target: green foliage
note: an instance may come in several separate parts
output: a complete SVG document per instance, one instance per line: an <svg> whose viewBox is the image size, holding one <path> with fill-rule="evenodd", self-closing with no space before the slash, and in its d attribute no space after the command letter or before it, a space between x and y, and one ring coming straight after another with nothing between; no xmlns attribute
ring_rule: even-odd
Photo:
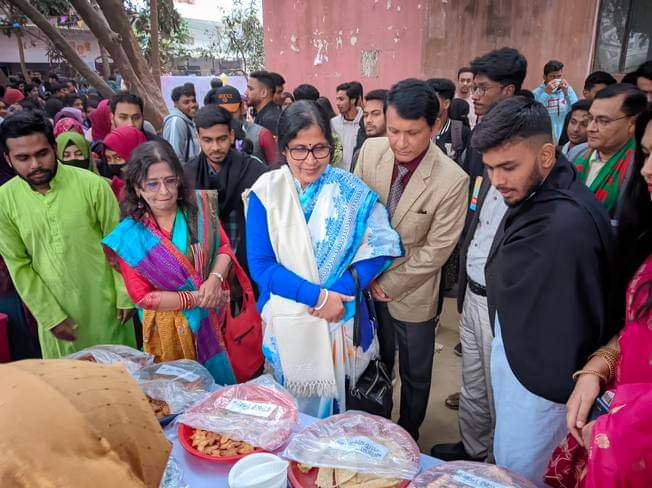
<svg viewBox="0 0 652 488"><path fill-rule="evenodd" d="M187 46L190 40L190 33L187 23L179 14L173 6L172 0L159 0L158 5L159 31L160 35L159 44L161 69L165 72L173 69L175 58L189 56L190 52ZM150 16L149 1L146 6L130 10L133 21L132 26L146 59L150 57Z"/></svg>
<svg viewBox="0 0 652 488"><path fill-rule="evenodd" d="M219 55L229 59L235 59L241 61L245 71L252 71L264 68L264 47L263 28L258 16L258 7L255 0L250 0L245 4L240 0L234 0L232 11L222 19L222 23L209 33L211 41L209 46L203 49L201 54L206 58L210 58Z"/></svg>

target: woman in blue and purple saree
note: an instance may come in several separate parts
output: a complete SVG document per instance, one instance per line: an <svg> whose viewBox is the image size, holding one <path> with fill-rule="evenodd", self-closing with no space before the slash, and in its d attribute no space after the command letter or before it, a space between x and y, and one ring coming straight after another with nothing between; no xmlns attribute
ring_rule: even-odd
<svg viewBox="0 0 652 488"><path fill-rule="evenodd" d="M122 208L125 219L102 241L109 257L116 257L129 294L138 308L143 326L144 350L154 355L157 361L169 361L179 359L193 359L204 365L219 384L234 384L236 379L228 357L222 332L226 307L229 302L229 293L223 282L229 271L234 255L217 216L217 193L213 191L196 191L188 189L184 183L181 165L171 149L158 141L140 145L134 152L128 166Z"/></svg>

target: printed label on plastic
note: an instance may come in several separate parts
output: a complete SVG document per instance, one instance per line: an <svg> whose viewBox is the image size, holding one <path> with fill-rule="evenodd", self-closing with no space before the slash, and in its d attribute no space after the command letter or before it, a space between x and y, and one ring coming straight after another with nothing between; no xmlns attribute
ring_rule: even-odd
<svg viewBox="0 0 652 488"><path fill-rule="evenodd" d="M509 488L508 486L474 475L463 470L458 470L453 477L453 480L466 484L471 487L476 488Z"/></svg>
<svg viewBox="0 0 652 488"><path fill-rule="evenodd" d="M250 401L238 399L233 399L227 404L226 409L232 412L264 418L268 418L277 406L272 404L252 402Z"/></svg>
<svg viewBox="0 0 652 488"><path fill-rule="evenodd" d="M186 380L190 382L194 382L200 378L200 376L191 372L185 370L174 366L164 364L157 369L156 372L161 375L178 377Z"/></svg>
<svg viewBox="0 0 652 488"><path fill-rule="evenodd" d="M375 442L368 438L363 436L357 436L355 437L341 438L335 441L334 442L336 448L357 453L375 461L381 461L385 458L389 451L385 446Z"/></svg>

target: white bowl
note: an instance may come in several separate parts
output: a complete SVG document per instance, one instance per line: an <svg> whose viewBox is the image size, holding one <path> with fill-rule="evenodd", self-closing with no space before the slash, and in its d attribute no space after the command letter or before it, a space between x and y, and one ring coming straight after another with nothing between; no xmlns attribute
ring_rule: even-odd
<svg viewBox="0 0 652 488"><path fill-rule="evenodd" d="M228 476L228 483L230 488L286 488L287 484L287 472L289 463L275 455L268 453L255 453L247 456L238 461L231 469Z"/></svg>

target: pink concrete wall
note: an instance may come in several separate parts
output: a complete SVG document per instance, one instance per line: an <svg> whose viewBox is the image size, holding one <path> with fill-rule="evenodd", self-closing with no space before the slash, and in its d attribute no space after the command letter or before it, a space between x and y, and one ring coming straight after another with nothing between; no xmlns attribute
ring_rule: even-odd
<svg viewBox="0 0 652 488"><path fill-rule="evenodd" d="M524 87L531 89L541 82L543 66L549 59L559 59L565 63L565 76L579 94L591 66L593 38L598 0L447 0L263 0L266 65L267 69L280 72L287 80L286 90L303 82L312 83L325 95L334 100L336 86L342 82L356 80L362 83L366 91L377 88L388 88L397 81L412 76L421 78L446 77L454 79L458 68L468 64L474 57L503 46L511 46L520 50L528 60L528 75ZM378 50L377 76L365 76L361 60L364 51Z"/></svg>
<svg viewBox="0 0 652 488"><path fill-rule="evenodd" d="M265 34L266 69L281 73L287 81L286 90L291 90L300 83L310 83L316 86L324 96L334 99L336 86L343 82L356 80L362 83L366 91L378 88L387 88L398 80L412 76L422 77L421 60L427 5L425 0L263 0L263 19ZM378 50L377 76L364 76L362 69L362 55L365 50Z"/></svg>

